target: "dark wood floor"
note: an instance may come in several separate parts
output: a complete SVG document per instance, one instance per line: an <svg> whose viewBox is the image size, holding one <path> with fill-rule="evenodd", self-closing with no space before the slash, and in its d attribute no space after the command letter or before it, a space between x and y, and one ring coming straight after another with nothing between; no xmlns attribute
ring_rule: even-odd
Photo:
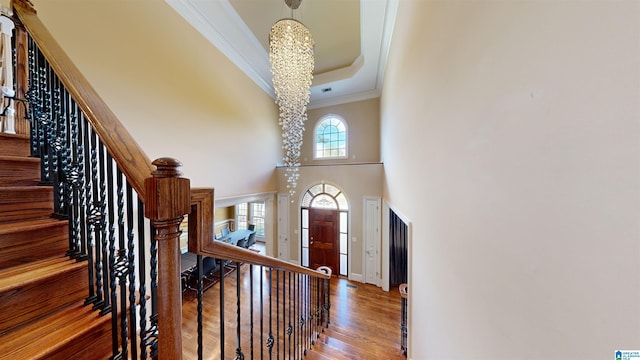
<svg viewBox="0 0 640 360"><path fill-rule="evenodd" d="M291 354L283 349L288 348L288 344L276 343L274 350L279 347L281 354L279 358L320 360L335 359L405 359L400 348L400 326L401 298L396 288L387 293L377 287L349 281L343 278L333 277L331 284L331 315L329 328L324 331L305 357L301 354ZM204 346L203 359L231 359L235 358L236 340L236 271L225 277L224 288L226 296L224 301L225 335L224 357L221 356L220 341L220 284L215 285L205 292L203 300L203 342ZM254 300L254 326L253 347L250 342L250 319L248 295L241 298L241 347L246 359L250 359L253 348L253 358L260 359L262 349L265 360L269 358L264 345L266 335L260 340L259 327L260 320L258 295ZM184 360L197 359L197 301L188 295L183 298L183 356ZM260 277L263 277L263 291L266 297L268 293L268 271L254 266L253 273L254 292L259 292ZM287 320L272 318L272 330L274 334L285 332ZM249 265L241 265L241 288L249 289ZM265 316L262 320L267 328L269 319ZM285 304L285 314L290 306Z"/></svg>

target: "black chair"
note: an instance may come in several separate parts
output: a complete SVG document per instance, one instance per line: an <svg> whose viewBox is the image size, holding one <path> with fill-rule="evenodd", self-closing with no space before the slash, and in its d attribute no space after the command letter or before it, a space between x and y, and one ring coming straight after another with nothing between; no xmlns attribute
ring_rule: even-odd
<svg viewBox="0 0 640 360"><path fill-rule="evenodd" d="M220 263L216 258L208 257L203 257L203 273L205 277L207 277L211 276L214 272L219 271L220 268L219 263Z"/></svg>
<svg viewBox="0 0 640 360"><path fill-rule="evenodd" d="M255 224L248 224L248 225L247 229L253 231L255 230Z"/></svg>
<svg viewBox="0 0 640 360"><path fill-rule="evenodd" d="M246 248L248 248L255 244L256 242L256 234L255 232L250 234L247 241L245 245Z"/></svg>

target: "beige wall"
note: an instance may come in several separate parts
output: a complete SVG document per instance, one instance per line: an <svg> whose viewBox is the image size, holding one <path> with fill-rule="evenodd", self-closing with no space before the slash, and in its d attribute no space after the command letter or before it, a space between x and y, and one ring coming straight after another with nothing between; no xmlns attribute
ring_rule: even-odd
<svg viewBox="0 0 640 360"><path fill-rule="evenodd" d="M367 100L308 110L308 120L304 134L301 155L300 177L294 198L289 210L290 216L290 259L300 263L300 205L301 197L308 188L319 183L329 183L341 189L349 199L350 213L350 239L356 239L350 242L350 277L361 281L363 274L363 209L365 197L382 197L382 166L380 162L380 99L376 98ZM347 124L349 158L340 160L313 160L313 147L315 127L319 120L327 114L335 114L343 118ZM284 169L278 169L278 193L288 193L284 177ZM360 165L363 163L375 163L368 165Z"/></svg>
<svg viewBox="0 0 640 360"><path fill-rule="evenodd" d="M300 214L300 203L305 191L314 185L321 183L327 183L338 187L347 197L349 204L349 227L350 247L349 251L350 267L349 277L362 281L363 271L362 267L363 255L363 248L362 244L363 234L363 210L365 197L381 197L383 164L362 164L357 165L309 166L300 167L300 176L297 189L289 208L290 220L289 233L290 257L294 262L300 263L301 239L299 231L301 225ZM282 193L286 193L286 181L284 168L277 169L278 177L278 185Z"/></svg>
<svg viewBox="0 0 640 360"><path fill-rule="evenodd" d="M305 165L314 164L323 164L380 162L380 127L379 98L308 110L308 120L303 139L303 147L301 151L301 164ZM334 160L313 160L313 145L315 140L314 131L316 126L322 117L329 114L333 114L338 115L344 119L347 125L348 135L348 159Z"/></svg>
<svg viewBox="0 0 640 360"><path fill-rule="evenodd" d="M183 170L194 186L216 187L216 197L256 193L275 190L274 167L281 157L277 112L274 101L189 25L162 0L132 1L109 1L35 0L35 5L40 17L75 63L152 159L164 156L176 157L184 163Z"/></svg>
<svg viewBox="0 0 640 360"><path fill-rule="evenodd" d="M613 359L615 349L640 349L640 17L639 1L521 2L480 1L468 2L401 0L381 104L386 201L408 217L413 225L410 255L410 356L415 359Z"/></svg>

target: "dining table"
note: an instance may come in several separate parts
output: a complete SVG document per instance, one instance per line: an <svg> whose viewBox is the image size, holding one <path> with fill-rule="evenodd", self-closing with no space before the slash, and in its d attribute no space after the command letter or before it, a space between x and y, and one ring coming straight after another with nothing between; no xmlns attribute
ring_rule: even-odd
<svg viewBox="0 0 640 360"><path fill-rule="evenodd" d="M240 240L244 239L248 239L249 236L253 233L255 233L255 230L242 229L238 229L238 230L233 231L219 239L216 240L235 245L237 245Z"/></svg>

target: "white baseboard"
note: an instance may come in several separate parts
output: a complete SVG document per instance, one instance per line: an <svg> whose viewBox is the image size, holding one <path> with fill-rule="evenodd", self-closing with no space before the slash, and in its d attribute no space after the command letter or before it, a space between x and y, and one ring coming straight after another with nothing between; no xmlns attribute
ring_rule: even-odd
<svg viewBox="0 0 640 360"><path fill-rule="evenodd" d="M364 283L364 278L362 274L359 274L351 273L349 277L349 280Z"/></svg>

